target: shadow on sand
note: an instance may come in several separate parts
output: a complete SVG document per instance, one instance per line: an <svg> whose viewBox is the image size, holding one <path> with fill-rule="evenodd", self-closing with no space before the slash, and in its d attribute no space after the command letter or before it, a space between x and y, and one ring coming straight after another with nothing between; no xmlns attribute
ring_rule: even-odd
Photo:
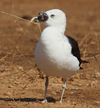
<svg viewBox="0 0 100 108"><path fill-rule="evenodd" d="M42 99L30 98L13 98L15 99L11 98L0 98L0 100L9 101L15 101L28 102L42 102L44 100ZM49 97L47 98L48 102L52 102L55 103L57 101L53 98Z"/></svg>

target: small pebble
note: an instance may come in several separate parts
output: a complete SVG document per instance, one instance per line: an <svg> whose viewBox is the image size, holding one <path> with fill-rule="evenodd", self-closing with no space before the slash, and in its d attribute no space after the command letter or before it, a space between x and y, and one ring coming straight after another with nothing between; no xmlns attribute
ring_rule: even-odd
<svg viewBox="0 0 100 108"><path fill-rule="evenodd" d="M14 86L12 85L8 85L8 88L12 88Z"/></svg>
<svg viewBox="0 0 100 108"><path fill-rule="evenodd" d="M55 95L57 94L53 91L50 93Z"/></svg>

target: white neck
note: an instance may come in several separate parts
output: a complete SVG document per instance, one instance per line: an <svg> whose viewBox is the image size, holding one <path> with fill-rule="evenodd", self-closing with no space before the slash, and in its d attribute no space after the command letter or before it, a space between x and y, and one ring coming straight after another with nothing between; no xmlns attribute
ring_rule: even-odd
<svg viewBox="0 0 100 108"><path fill-rule="evenodd" d="M58 31L59 32L63 34L65 33L66 28L66 24L67 23L63 24L59 26L60 25L57 25L53 26L55 25L51 26L46 25L45 28L52 27L52 28L56 28Z"/></svg>

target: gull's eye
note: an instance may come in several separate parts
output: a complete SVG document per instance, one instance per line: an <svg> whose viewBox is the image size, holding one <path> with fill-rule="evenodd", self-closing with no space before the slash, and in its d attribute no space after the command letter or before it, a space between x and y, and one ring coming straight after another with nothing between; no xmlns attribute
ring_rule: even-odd
<svg viewBox="0 0 100 108"><path fill-rule="evenodd" d="M53 14L49 17L53 17L52 18L56 15Z"/></svg>

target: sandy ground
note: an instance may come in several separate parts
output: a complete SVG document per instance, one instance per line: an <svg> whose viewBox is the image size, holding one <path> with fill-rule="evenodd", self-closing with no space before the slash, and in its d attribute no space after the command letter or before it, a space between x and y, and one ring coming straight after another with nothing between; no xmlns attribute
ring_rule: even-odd
<svg viewBox="0 0 100 108"><path fill-rule="evenodd" d="M39 39L41 32L38 25L25 21L19 19L11 16L12 15L7 15L0 12L0 108L57 108L65 108L63 107L70 108L100 108L100 51L99 47L100 39L100 1L98 0L49 0L51 1L43 0L15 0L17 1L11 0L0 0L0 10L29 20L33 17L38 15L38 13L42 11L46 11L50 9L58 8L65 12L67 16L67 26L65 34L71 36L77 40L79 44L82 58L90 62L87 64L82 64L83 70L80 70L73 75L68 78L67 83L67 88L65 92L62 105L59 102L62 91L62 85L63 83L62 78L57 78L49 77L49 81L50 83L48 89L47 97L48 99L48 103L42 104L41 102L44 96L45 82L45 75L37 67L35 63L34 56L34 49ZM41 31L44 27L41 23Z"/></svg>

